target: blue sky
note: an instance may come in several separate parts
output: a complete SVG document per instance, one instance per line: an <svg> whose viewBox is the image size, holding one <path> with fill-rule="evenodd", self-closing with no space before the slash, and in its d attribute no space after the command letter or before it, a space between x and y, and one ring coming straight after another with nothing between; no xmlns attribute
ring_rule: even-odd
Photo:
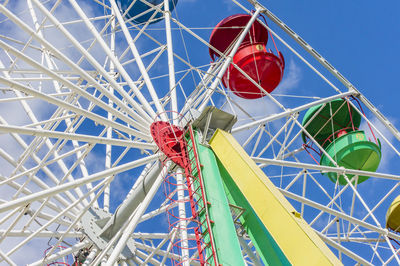
<svg viewBox="0 0 400 266"><path fill-rule="evenodd" d="M400 20L398 16L400 5L399 1L388 1L384 3L373 1L272 1L259 1L274 13L305 40L335 67L387 116L396 117L397 96L400 96L397 88L400 70L396 63L400 57L400 37ZM202 25L207 26L214 25L228 15L242 11L227 1L202 1L199 6L199 1L181 0L178 5L179 17L188 25ZM308 76L304 76L303 80L308 83L300 83L305 90L314 79L309 80ZM203 15L205 10L209 10L210 16L194 17L194 9ZM202 37L209 36L210 32L206 31ZM287 62L292 55L288 55ZM302 69L304 65L299 64Z"/></svg>
<svg viewBox="0 0 400 266"><path fill-rule="evenodd" d="M263 1L265 5L301 36L334 66L386 115L396 118L398 101L400 94L398 80L400 69L397 63L400 58L400 21L399 17L400 1L387 1L383 2L375 1Z"/></svg>

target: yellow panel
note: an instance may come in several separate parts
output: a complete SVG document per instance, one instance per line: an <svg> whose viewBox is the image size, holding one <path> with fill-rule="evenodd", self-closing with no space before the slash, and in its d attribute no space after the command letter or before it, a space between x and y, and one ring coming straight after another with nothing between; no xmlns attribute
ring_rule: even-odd
<svg viewBox="0 0 400 266"><path fill-rule="evenodd" d="M400 230L400 196L397 196L390 206L387 213L386 218L386 226L391 229L397 232L399 232Z"/></svg>
<svg viewBox="0 0 400 266"><path fill-rule="evenodd" d="M293 207L280 192L237 142L232 135L222 130L218 129L210 141L211 148L229 173L258 216L284 253L292 265L341 265L341 263L333 253L307 223L298 215Z"/></svg>

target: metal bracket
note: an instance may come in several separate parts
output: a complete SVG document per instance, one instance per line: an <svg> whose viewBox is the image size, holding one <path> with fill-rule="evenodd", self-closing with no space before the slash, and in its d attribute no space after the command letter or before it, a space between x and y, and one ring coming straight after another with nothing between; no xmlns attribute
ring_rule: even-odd
<svg viewBox="0 0 400 266"><path fill-rule="evenodd" d="M102 228L105 224L112 216L112 214L107 212L102 209L95 207L89 209L82 217L81 221L84 233L97 247L101 250L105 249L108 244L109 240L100 236L103 228ZM121 253L119 257L121 260L125 260L130 259L135 257L136 247L135 247L133 239L129 239L125 247ZM113 248L112 246L108 251L108 255L112 254Z"/></svg>
<svg viewBox="0 0 400 266"><path fill-rule="evenodd" d="M232 216L233 221L236 228L237 235L241 237L243 237L246 233L246 232L243 225L239 219L244 213L247 210L243 208L232 204L229 204L230 209Z"/></svg>

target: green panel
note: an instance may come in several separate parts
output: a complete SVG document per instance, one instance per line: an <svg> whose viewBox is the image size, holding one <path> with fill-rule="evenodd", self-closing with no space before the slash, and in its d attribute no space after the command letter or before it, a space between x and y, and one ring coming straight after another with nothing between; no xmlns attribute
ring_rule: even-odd
<svg viewBox="0 0 400 266"><path fill-rule="evenodd" d="M338 138L326 148L327 153L336 161L338 165L350 169L352 169L375 172L379 165L381 157L381 152L380 147L373 142L367 140L364 131L354 131ZM334 167L334 165L325 155L321 155L320 165L330 166ZM324 173L323 174L328 176L335 183L338 177L337 173L332 172ZM339 175L339 184L346 185L347 183L343 175ZM369 176L359 176L357 184L369 179ZM354 175L347 174L348 178L351 179Z"/></svg>
<svg viewBox="0 0 400 266"><path fill-rule="evenodd" d="M191 142L190 133L185 136L189 147L188 150L188 154L191 165L192 172L190 173L194 176L192 186L192 191L196 191L194 194L197 204L198 215L198 219L199 223L204 224L200 228L202 233L202 237L205 245L206 243L210 243L210 237L207 231L206 214L204 207L203 201L200 200L201 194L201 190L199 189L200 185L198 177L198 173L194 151L191 147L193 147L193 143ZM212 257L211 259L212 252L208 247L203 259L210 263L212 266ZM195 142L196 150L198 150L198 146ZM195 131L194 133L197 140L197 134Z"/></svg>
<svg viewBox="0 0 400 266"><path fill-rule="evenodd" d="M210 204L208 210L210 218L213 222L212 229L219 264L224 265L245 265L240 246L233 221L219 170L215 156L212 150L202 145L196 145L200 162L202 166L201 170L203 178L204 186L207 199Z"/></svg>
<svg viewBox="0 0 400 266"><path fill-rule="evenodd" d="M291 265L287 258L258 217L227 171L217 157L218 167L223 181L226 194L230 203L246 210L244 212L240 218L240 221L255 247L265 265Z"/></svg>
<svg viewBox="0 0 400 266"><path fill-rule="evenodd" d="M351 121L353 121L355 127L358 128L361 121L361 117L359 113L350 105L350 111L348 105L343 99L337 99L327 103L323 108L323 105L318 105L311 108L307 111L303 119L302 123L303 127L314 115L318 111L322 108L322 109L318 114L309 124L306 129L317 141L321 145L330 135L339 130L343 128L351 127ZM333 121L326 123L332 115L333 115ZM302 136L304 142L306 141L304 132Z"/></svg>

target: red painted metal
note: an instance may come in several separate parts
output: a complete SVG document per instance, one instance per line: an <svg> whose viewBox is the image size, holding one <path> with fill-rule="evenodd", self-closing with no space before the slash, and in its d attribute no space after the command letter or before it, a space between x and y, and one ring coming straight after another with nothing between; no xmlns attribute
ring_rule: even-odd
<svg viewBox="0 0 400 266"><path fill-rule="evenodd" d="M279 51L279 57L270 52L267 52L265 45L261 43L251 44L243 46L238 50L233 59L233 62L266 91L269 93L273 91L279 84L283 76L285 64L283 56ZM237 96L247 99L254 99L263 97L266 94L255 85L237 69L231 64L225 73L222 80L225 87L227 87L233 91Z"/></svg>
<svg viewBox="0 0 400 266"><path fill-rule="evenodd" d="M182 154L181 143L179 143L183 141L183 130L180 128L167 122L162 121L158 121L151 124L150 129L151 134L156 144L163 153L175 163L180 166L184 168L184 164Z"/></svg>
<svg viewBox="0 0 400 266"><path fill-rule="evenodd" d="M212 222L208 214L208 207L209 203L206 198L198 155L196 147L194 134L191 125L185 133L182 129L167 122L157 121L152 124L150 128L151 134L156 144L167 157L183 169L186 180L186 188L179 188L180 185L175 183L177 178L168 174L164 181L165 186L169 187L165 192L172 205L175 205L180 200L173 197L176 197L175 189L172 189L168 186L174 186L178 189L185 189L189 196L189 200L192 216L189 220L186 217L187 231L193 230L195 234L195 239L187 239L190 241L194 241L198 255L198 260L201 265L218 265L217 255L212 232L211 227ZM170 228L174 228L179 229L179 222L182 218L177 214L174 213L174 207L167 211ZM179 239L172 244L179 249L183 249ZM173 265L182 265L184 261L177 262L173 261ZM209 237L209 241L204 240L207 234ZM191 250L193 249L190 245L186 249ZM211 250L207 258L207 250ZM213 263L208 262L212 259Z"/></svg>
<svg viewBox="0 0 400 266"><path fill-rule="evenodd" d="M337 134L336 138L338 138L342 136L347 134L348 132L346 130L342 129L343 130L340 130Z"/></svg>
<svg viewBox="0 0 400 266"><path fill-rule="evenodd" d="M333 133L327 137L325 141L320 145L324 148L325 148L336 139L353 131L355 131L352 129L359 130L359 128L358 127L354 127L354 125L350 126L352 127L345 127L338 130ZM322 156L322 153L319 155Z"/></svg>
<svg viewBox="0 0 400 266"><path fill-rule="evenodd" d="M218 50L222 53L225 53L229 47L231 47L233 43L237 38L240 34L243 29L247 24L251 18L251 15L245 14L236 14L226 18L219 22L212 32L210 38L209 43ZM268 31L262 24L257 21L255 21L252 26L252 27L242 43L242 45L246 45L252 43L260 43L267 44L268 38ZM212 61L219 57L219 54L210 48L209 51Z"/></svg>

